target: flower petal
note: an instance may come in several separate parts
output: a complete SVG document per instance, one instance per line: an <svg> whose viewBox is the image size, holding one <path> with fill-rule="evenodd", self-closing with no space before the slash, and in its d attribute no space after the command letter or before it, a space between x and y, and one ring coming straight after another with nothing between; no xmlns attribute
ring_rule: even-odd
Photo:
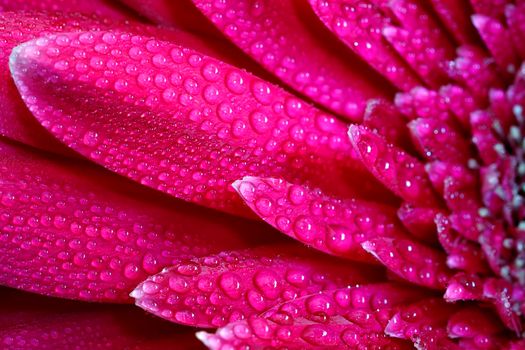
<svg viewBox="0 0 525 350"><path fill-rule="evenodd" d="M0 12L13 11L46 11L70 13L77 13L92 14L107 18L118 19L127 19L129 15L126 10L109 0L92 0L88 1L78 0L26 0L22 1L18 0L0 0Z"/></svg>
<svg viewBox="0 0 525 350"><path fill-rule="evenodd" d="M11 78L8 65L9 54L16 45L52 31L59 32L95 28L103 26L101 22L85 16L73 14L63 15L50 15L26 13L1 13L0 18L2 29L0 33L0 107L2 111L0 118L0 135L43 149L65 154L72 153L57 141L38 123L27 109L20 97L18 92ZM18 0L16 3L21 4L26 3Z"/></svg>
<svg viewBox="0 0 525 350"><path fill-rule="evenodd" d="M428 159L435 160L439 160L453 163L457 163L466 165L469 159L472 159L471 146L469 142L461 135L459 130L450 123L443 122L432 118L418 118L409 123L409 127L416 144L422 155Z"/></svg>
<svg viewBox="0 0 525 350"><path fill-rule="evenodd" d="M384 238L379 238L362 243L363 248L374 256L390 270L407 281L430 288L443 289L451 276L451 272L446 265L445 257L442 252L418 243L407 240L400 240Z"/></svg>
<svg viewBox="0 0 525 350"><path fill-rule="evenodd" d="M458 43L465 44L475 42L478 40L476 33L473 27L472 27L469 15L469 7L468 0L430 0L431 4L441 20L446 27L454 37Z"/></svg>
<svg viewBox="0 0 525 350"><path fill-rule="evenodd" d="M421 84L420 79L407 64L384 39L381 34L382 29L391 23L392 19L383 13L380 8L371 1L353 1L331 0L327 1L309 0L310 5L326 26L355 53L400 89L407 90Z"/></svg>
<svg viewBox="0 0 525 350"><path fill-rule="evenodd" d="M0 284L38 293L66 298L87 300L129 302L129 292L148 275L155 273L183 256L202 255L230 248L249 246L257 235L264 236L272 233L256 224L167 199L106 172L77 161L64 161L0 141L2 164L0 168Z"/></svg>
<svg viewBox="0 0 525 350"><path fill-rule="evenodd" d="M355 56L325 29L306 2L287 0L269 3L240 0L228 0L219 2L208 0L193 0L197 7L236 45L289 86L323 106L352 120L361 120L368 98L387 97L389 92L388 84L381 83L382 78Z"/></svg>
<svg viewBox="0 0 525 350"><path fill-rule="evenodd" d="M501 22L490 17L482 15L472 15L472 21L495 60L504 76L511 77L516 71L518 67L519 61L517 54L512 44L512 40L510 32Z"/></svg>
<svg viewBox="0 0 525 350"><path fill-rule="evenodd" d="M234 180L253 173L263 176L283 177L290 181L313 184L341 196L349 195L357 185L348 182L348 173L365 181L367 176L357 170L362 166L352 158L351 147L345 133L346 126L333 117L319 111L279 89L238 69L179 45L120 32L88 32L67 34L67 45L62 45L62 37L52 36L23 44L16 49L11 58L11 67L19 90L35 116L59 139L82 154L112 170L156 189L186 200L231 212L248 214L229 185ZM193 44L185 39L184 44Z"/></svg>
<svg viewBox="0 0 525 350"><path fill-rule="evenodd" d="M406 119L401 114L396 107L389 102L384 100L370 100L367 105L362 125L376 132L383 137L390 143L394 144L408 150L413 148L411 143L408 129L406 125Z"/></svg>
<svg viewBox="0 0 525 350"><path fill-rule="evenodd" d="M418 160L392 145L387 144L380 136L370 131L363 127L352 125L349 130L348 134L355 150L358 154L362 162L373 175L393 192L409 203L417 204L423 206L433 207L438 205L437 199L429 181L423 166Z"/></svg>
<svg viewBox="0 0 525 350"><path fill-rule="evenodd" d="M388 323L385 330L385 334L403 339L408 339L417 340L422 337L422 332L426 330L437 330L446 326L448 320L453 313L457 311L458 307L447 303L440 299L426 299L419 302L409 305L404 306Z"/></svg>
<svg viewBox="0 0 525 350"><path fill-rule="evenodd" d="M156 23L201 33L210 34L218 34L216 28L198 11L190 0L179 0L175 1L167 0L118 0L137 11L140 14L146 17Z"/></svg>
<svg viewBox="0 0 525 350"><path fill-rule="evenodd" d="M245 320L233 323L218 330L215 334L197 333L197 337L213 350L223 349L228 347L241 348L248 345L263 348L277 349L284 347L291 349L320 348L327 349L353 349L359 346L370 348L409 349L408 344L385 336L383 330L389 318L395 311L397 306L411 300L418 300L423 296L421 291L390 284L374 284L323 292L289 301L273 308L259 316L253 316Z"/></svg>
<svg viewBox="0 0 525 350"><path fill-rule="evenodd" d="M441 212L439 209L433 208L428 208L416 207L408 203L403 203L399 208L397 214L404 227L409 231L411 235L418 239L429 243L433 243L437 242L436 235L436 227L434 220L437 214Z"/></svg>
<svg viewBox="0 0 525 350"><path fill-rule="evenodd" d="M367 253L362 250L361 243L372 238L381 237L395 237L400 238L404 236L397 222L393 207L357 200L341 200L332 198L320 191L289 183L283 180L267 178L245 177L234 182L233 186L248 206L264 220L285 234L306 244L326 253L350 259L371 262L375 262Z"/></svg>
<svg viewBox="0 0 525 350"><path fill-rule="evenodd" d="M488 310L477 307L468 307L460 310L450 317L448 321L447 328L449 336L453 338L464 338L489 337L498 334L504 330L502 323L498 322L494 314Z"/></svg>
<svg viewBox="0 0 525 350"><path fill-rule="evenodd" d="M224 252L216 255L184 260L141 283L131 294L135 298L138 306L156 315L174 322L201 327L220 327L232 322L238 321L259 313L288 300L325 290L329 290L372 281L378 277L378 273L369 267L349 264L308 251L306 249L288 244L271 246L249 250Z"/></svg>
<svg viewBox="0 0 525 350"><path fill-rule="evenodd" d="M174 33L164 30L131 22L109 20L75 13L65 13L57 14L38 12L10 12L8 13L0 13L0 57L0 108L3 112L0 116L0 135L42 149L68 155L75 155L60 143L45 130L35 119L24 104L12 79L8 64L9 55L14 47L26 41L51 33L76 32L84 30L101 30L109 27L124 28L145 34L156 35L168 38L172 37ZM68 40L64 36L60 39ZM21 4L26 2L17 1Z"/></svg>
<svg viewBox="0 0 525 350"><path fill-rule="evenodd" d="M200 349L199 344L190 330L147 317L137 310L129 306L114 306L77 303L41 297L12 290L0 289L0 345L2 349L30 350L35 349L123 349ZM3 319L8 322L2 324Z"/></svg>
<svg viewBox="0 0 525 350"><path fill-rule="evenodd" d="M419 75L430 87L437 87L446 81L446 76L442 66L445 62L453 57L453 47L444 33L441 29L431 13L427 12L422 3L414 0L392 0L387 2L387 6L392 12L399 26L388 26L384 28L382 32L387 41L392 45L399 54Z"/></svg>

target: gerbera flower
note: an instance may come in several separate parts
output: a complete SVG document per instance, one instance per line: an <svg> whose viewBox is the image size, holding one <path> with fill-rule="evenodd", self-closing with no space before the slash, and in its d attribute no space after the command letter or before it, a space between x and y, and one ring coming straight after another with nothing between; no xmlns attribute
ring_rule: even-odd
<svg viewBox="0 0 525 350"><path fill-rule="evenodd" d="M289 0L283 1L215 0L89 1L1 1L0 30L1 149L3 160L0 170L0 283L5 286L48 296L92 302L133 303L157 317L147 317L135 309L54 300L3 290L2 295L16 300L1 306L8 317L0 317L2 343L9 348L196 347L189 334L202 327L196 337L211 349L294 349L319 348L524 349L525 276L524 135L525 79L525 1L437 0L426 2L411 0ZM171 326L168 321L189 327Z"/></svg>

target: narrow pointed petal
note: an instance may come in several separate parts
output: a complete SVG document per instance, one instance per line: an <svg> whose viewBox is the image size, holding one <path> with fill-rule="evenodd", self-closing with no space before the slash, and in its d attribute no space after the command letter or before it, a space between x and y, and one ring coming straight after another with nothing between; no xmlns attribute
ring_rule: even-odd
<svg viewBox="0 0 525 350"><path fill-rule="evenodd" d="M519 66L519 59L512 43L510 31L504 27L502 23L487 16L481 15L474 15L472 18L472 22L477 29L481 36L501 70L506 76L513 76Z"/></svg>
<svg viewBox="0 0 525 350"><path fill-rule="evenodd" d="M473 157L471 153L471 145L452 124L430 118L419 118L409 123L410 130L417 146L424 157L431 160L438 160L462 164L466 165L469 159Z"/></svg>
<svg viewBox="0 0 525 350"><path fill-rule="evenodd" d="M471 4L473 8L474 12L482 15L491 16L497 19L499 19L503 17L505 10L505 8L509 2L508 0L470 0Z"/></svg>
<svg viewBox="0 0 525 350"><path fill-rule="evenodd" d="M458 310L457 306L445 302L440 299L425 299L425 300L406 306L402 307L400 312L395 315L388 323L384 332L391 336L403 339L410 339L414 341L422 339L425 331L434 331L439 332L440 328L445 329L448 320L452 314ZM441 335L446 337L446 333Z"/></svg>
<svg viewBox="0 0 525 350"><path fill-rule="evenodd" d="M448 218L441 214L438 214L435 219L438 231L437 233L440 244L447 253L447 266L452 269L456 269L471 273L487 274L489 270L484 257L480 249L479 245L476 244L464 239L452 230L450 222Z"/></svg>
<svg viewBox="0 0 525 350"><path fill-rule="evenodd" d="M77 32L85 30L99 31L111 27L119 28L123 27L137 32L169 38L174 34L161 29L132 22L116 21L75 13L68 13L54 14L45 12L9 12L0 14L0 25L2 29L0 33L0 108L3 112L0 116L0 135L42 149L71 156L75 154L51 136L37 121L24 104L12 79L8 64L9 56L13 48L22 43L50 33ZM66 37L60 38L67 41ZM17 1L21 4L26 2Z"/></svg>
<svg viewBox="0 0 525 350"><path fill-rule="evenodd" d="M445 255L442 252L418 243L407 240L400 240L380 238L365 242L362 245L364 249L373 255L390 270L407 281L430 288L439 289L444 289L451 276L451 272L446 265Z"/></svg>
<svg viewBox="0 0 525 350"><path fill-rule="evenodd" d="M410 137L408 129L406 126L406 118L398 111L396 107L389 102L384 100L370 100L367 105L362 125L370 129L384 137L387 142L397 145L406 149L411 149Z"/></svg>
<svg viewBox="0 0 525 350"><path fill-rule="evenodd" d="M423 166L418 160L392 145L387 144L380 136L360 126L352 125L348 133L354 149L365 166L372 174L388 188L407 202L424 206L432 207L437 206L438 201L434 193Z"/></svg>
<svg viewBox="0 0 525 350"><path fill-rule="evenodd" d="M353 54L324 28L306 2L285 0L272 3L252 2L245 0L230 0L219 2L208 0L192 0L196 5L227 37L245 52L289 86L312 100L334 112L353 120L361 120L368 98L387 97L389 90L376 73Z"/></svg>
<svg viewBox="0 0 525 350"><path fill-rule="evenodd" d="M498 314L501 320L507 328L519 334L522 333L523 325L520 318L521 310L524 301L524 297L520 287L514 288L512 284L505 280L494 278L482 278L475 275L463 274L458 274L451 279L444 296L445 300L450 302L470 300L488 302Z"/></svg>
<svg viewBox="0 0 525 350"><path fill-rule="evenodd" d="M446 121L450 119L449 111L448 109L447 100L440 95L437 91L432 90L419 86L407 92L395 94L395 105L402 113L410 119L427 118L436 119L442 121Z"/></svg>
<svg viewBox="0 0 525 350"><path fill-rule="evenodd" d="M485 310L477 307L472 307L470 308L465 308L452 315L448 321L447 328L449 336L453 338L462 338L489 337L498 334L504 330L503 325L496 319L496 315L489 310Z"/></svg>
<svg viewBox="0 0 525 350"><path fill-rule="evenodd" d="M444 161L436 161L431 163L427 163L426 168L429 177L435 189L442 194L445 201L448 207L451 211L477 211L482 205L479 195L479 182L477 174L466 166L449 162L443 156Z"/></svg>
<svg viewBox="0 0 525 350"><path fill-rule="evenodd" d="M434 9L443 23L459 44L465 44L475 42L479 39L478 38L474 29L471 24L469 14L469 7L468 0L430 0Z"/></svg>
<svg viewBox="0 0 525 350"><path fill-rule="evenodd" d="M77 0L5 0L0 0L0 12L15 11L46 11L72 13L73 12L100 16L100 17L116 19L125 19L130 17L125 9L117 5L114 1L108 0L91 0L89 1Z"/></svg>
<svg viewBox="0 0 525 350"><path fill-rule="evenodd" d="M411 0L392 0L388 2L388 6L399 23L399 27L394 25L385 27L382 32L387 41L392 45L403 59L418 73L422 80L431 87L436 87L446 81L446 76L442 66L445 62L453 57L453 47L431 14L425 10L424 6L417 1Z"/></svg>
<svg viewBox="0 0 525 350"><path fill-rule="evenodd" d="M332 0L328 1L309 0L310 5L326 26L355 53L394 84L398 89L407 90L421 84L420 79L384 39L381 34L382 29L391 23L391 19L383 14L379 7L375 6L373 2Z"/></svg>
<svg viewBox="0 0 525 350"><path fill-rule="evenodd" d="M498 88L503 86L502 80L493 60L487 58L485 52L476 46L463 46L457 49L457 57L446 65L448 76L467 88L472 95L476 98L478 103L482 105L486 104L490 89Z"/></svg>
<svg viewBox="0 0 525 350"><path fill-rule="evenodd" d="M440 211L441 210L434 208L427 208L415 207L407 203L403 203L398 210L397 214L404 227L409 231L411 235L418 239L429 243L433 243L437 242L436 235L436 226L433 220Z"/></svg>
<svg viewBox="0 0 525 350"><path fill-rule="evenodd" d="M462 125L464 129L469 130L470 126L469 120L471 113L479 108L477 101L471 93L464 88L453 84L442 86L439 90L440 95L447 101L448 107L451 112L457 121Z"/></svg>
<svg viewBox="0 0 525 350"><path fill-rule="evenodd" d="M258 348L277 349L284 347L291 349L320 348L327 349L354 349L359 346L369 348L409 349L408 343L384 336L383 330L390 317L395 313L397 306L405 303L409 300L418 300L423 296L421 291L398 286L393 284L373 284L350 288L323 292L289 301L273 308L258 316L253 316L243 321L236 322L219 329L215 334L200 333L196 335L211 349L242 348L246 346L254 346Z"/></svg>
<svg viewBox="0 0 525 350"><path fill-rule="evenodd" d="M517 52L522 60L525 60L525 2L520 4L512 5L507 5L506 10L506 21L510 31L511 35L512 41Z"/></svg>
<svg viewBox="0 0 525 350"><path fill-rule="evenodd" d="M0 33L0 106L2 112L0 119L0 134L20 142L43 149L65 154L72 153L52 137L35 119L27 109L20 97L11 77L8 65L9 55L12 49L17 45L23 42L51 32L78 31L82 29L95 29L104 26L101 22L85 16L73 14L67 15L50 15L26 13L2 13L0 17L0 22L3 29ZM24 4L24 1L17 1L18 4Z"/></svg>
<svg viewBox="0 0 525 350"><path fill-rule="evenodd" d="M307 187L292 184L278 179L250 177L234 182L233 186L248 206L261 218L285 234L297 240L326 253L350 259L371 262L375 261L362 249L361 243L372 238L383 237L395 237L400 238L404 236L397 222L394 209L388 206L357 200L341 200L332 198L318 190L313 190Z"/></svg>
<svg viewBox="0 0 525 350"><path fill-rule="evenodd" d="M224 252L216 255L184 260L141 283L131 294L136 300L136 304L147 311L173 322L201 327L212 328L224 326L229 323L241 320L257 314L285 301L324 290L336 289L372 281L380 275L368 267L346 263L311 252L301 247L288 244L271 246L249 250Z"/></svg>
<svg viewBox="0 0 525 350"><path fill-rule="evenodd" d="M148 186L185 200L230 212L248 214L230 186L230 182L249 174L282 177L290 181L311 184L342 196L351 193L357 186L348 179L348 174L366 181L367 176L357 170L361 165L353 159L345 124L291 96L282 90L229 65L180 45L192 45L186 38L179 45L120 32L68 33L65 46L57 35L26 43L16 49L11 58L11 67L18 87L26 103L43 125L68 146L109 169Z"/></svg>
<svg viewBox="0 0 525 350"><path fill-rule="evenodd" d="M0 289L0 323L3 318L9 321L0 328L0 348L22 350L47 349L137 349L151 350L160 349L201 349L191 330L147 317L136 309L129 306L115 306L68 302L63 300L46 298L7 289Z"/></svg>
<svg viewBox="0 0 525 350"><path fill-rule="evenodd" d="M231 248L248 246L257 234L271 233L249 222L170 200L106 172L78 161L64 161L0 141L2 164L0 168L0 284L38 293L66 298L99 301L130 302L129 294L138 283L183 256L197 256Z"/></svg>

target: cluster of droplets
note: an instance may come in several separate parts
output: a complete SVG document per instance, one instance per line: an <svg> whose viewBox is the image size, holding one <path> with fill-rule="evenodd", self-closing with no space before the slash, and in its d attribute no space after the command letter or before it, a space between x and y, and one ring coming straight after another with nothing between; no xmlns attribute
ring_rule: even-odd
<svg viewBox="0 0 525 350"><path fill-rule="evenodd" d="M336 200L319 190L313 190L305 186L295 185L282 180L246 177L232 184L248 206L254 210L259 216L282 232L310 246L333 255L373 262L370 256L362 250L361 243L376 236L397 237L402 235L396 223L395 213L386 206L382 206L369 202L357 200Z"/></svg>
<svg viewBox="0 0 525 350"><path fill-rule="evenodd" d="M88 179L57 162L36 156L27 151L2 143L1 148L4 155L4 163L0 169L4 183L0 196L0 216L2 251L3 284L44 294L58 295L70 298L92 300L126 300L131 289L148 275L155 273L181 256L201 255L243 242L240 236L235 236L234 229L217 217L209 223L201 221L206 227L222 237L220 244L207 242L205 237L185 228L184 220L193 220L191 211L177 209L167 210L147 201L147 194L140 195L144 200L139 203L130 196L129 188L88 167L81 167L92 179ZM143 208L144 203L149 203L147 209Z"/></svg>
<svg viewBox="0 0 525 350"><path fill-rule="evenodd" d="M313 100L337 113L352 119L360 119L364 110L367 98L383 96L383 92L360 74L353 73L346 68L348 62L341 59L340 50L333 47L333 43L327 44L327 38L310 34L322 32L325 28L312 28L313 23L310 18L313 14L307 4L286 2L269 5L264 1L250 2L240 1L212 2L196 0L195 5L233 42L258 61L269 71L273 73L285 83ZM367 72L368 68L360 62L356 61L352 63ZM288 13L286 20L280 13ZM322 45L327 51L316 49Z"/></svg>
<svg viewBox="0 0 525 350"><path fill-rule="evenodd" d="M17 85L29 107L42 124L71 147L113 170L149 186L187 200L229 211L242 211L228 183L250 173L284 177L294 182L315 184L332 192L344 193L347 186L343 176L349 145L344 124L248 74L191 50L144 37L114 32L87 32L51 36L26 43L14 50L11 63ZM327 181L325 171L341 178L341 182ZM127 107L115 106L113 100L116 93ZM35 75L27 74L28 70L34 71ZM74 114L76 123L70 122ZM69 93L60 93L65 88ZM77 115L80 106L82 113Z"/></svg>
<svg viewBox="0 0 525 350"><path fill-rule="evenodd" d="M266 310L274 305L324 290L329 290L349 286L374 277L374 271L368 268L344 268L338 265L335 260L329 259L311 253L305 254L291 245L285 245L235 252L226 252L217 255L182 261L141 283L131 294L136 300L137 305L159 316L179 323L203 327L220 327L232 322L242 320L249 316ZM284 252L273 257L275 249Z"/></svg>
<svg viewBox="0 0 525 350"><path fill-rule="evenodd" d="M369 285L320 292L285 302L272 308L257 316L251 316L245 320L232 323L218 330L214 336L202 332L196 335L212 349L226 349L232 346L238 348L249 345L268 346L275 348L293 343L297 346L344 347L374 345L386 346L393 349L404 348L405 344L384 334L383 330L391 317L395 315L398 306L409 299L416 300L422 295L421 291L414 289L410 290L400 286L392 285L369 284Z"/></svg>

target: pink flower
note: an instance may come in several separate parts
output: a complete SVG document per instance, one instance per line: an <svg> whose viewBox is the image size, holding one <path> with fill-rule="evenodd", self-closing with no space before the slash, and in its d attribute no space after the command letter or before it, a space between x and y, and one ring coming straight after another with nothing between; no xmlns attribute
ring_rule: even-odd
<svg viewBox="0 0 525 350"><path fill-rule="evenodd" d="M9 348L196 348L195 329L199 340L211 349L410 349L522 349L525 317L525 113L525 2L521 0L390 0L210 0L36 1L2 0L0 18L0 152L0 284L8 288L0 289L0 345ZM77 301L58 300L17 292L13 289ZM109 304L133 302L156 318L133 307Z"/></svg>

